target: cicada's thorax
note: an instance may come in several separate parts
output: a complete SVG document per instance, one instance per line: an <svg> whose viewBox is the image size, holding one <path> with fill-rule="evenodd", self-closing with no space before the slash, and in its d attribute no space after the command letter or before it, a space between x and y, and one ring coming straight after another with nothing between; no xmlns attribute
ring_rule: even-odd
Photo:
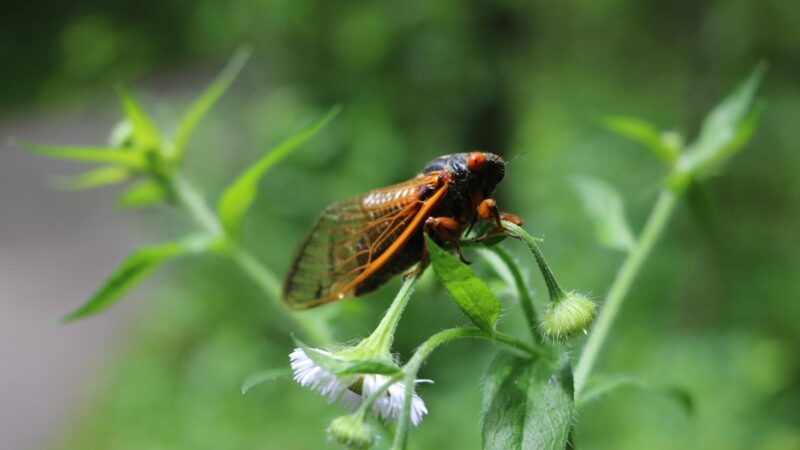
<svg viewBox="0 0 800 450"><path fill-rule="evenodd" d="M477 220L476 206L483 199L489 197L505 174L505 163L499 156L486 152L487 158L486 167L480 171L476 172L468 170L467 159L470 153L460 153L440 157L430 162L422 172L426 174L445 171L449 184L446 196L432 212L432 216L454 218L467 228Z"/></svg>

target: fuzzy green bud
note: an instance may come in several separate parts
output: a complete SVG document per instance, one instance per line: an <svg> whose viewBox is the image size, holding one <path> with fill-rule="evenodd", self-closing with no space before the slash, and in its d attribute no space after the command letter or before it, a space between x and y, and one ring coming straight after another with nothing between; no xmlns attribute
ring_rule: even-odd
<svg viewBox="0 0 800 450"><path fill-rule="evenodd" d="M596 310L596 305L588 298L580 293L572 292L568 292L562 297L550 302L540 321L540 330L545 337L553 339L566 339L580 332L586 333L594 318Z"/></svg>
<svg viewBox="0 0 800 450"><path fill-rule="evenodd" d="M364 419L364 417L356 413L335 418L328 427L327 431L330 437L345 446L352 449L366 449L370 448L376 444L378 437L372 428Z"/></svg>

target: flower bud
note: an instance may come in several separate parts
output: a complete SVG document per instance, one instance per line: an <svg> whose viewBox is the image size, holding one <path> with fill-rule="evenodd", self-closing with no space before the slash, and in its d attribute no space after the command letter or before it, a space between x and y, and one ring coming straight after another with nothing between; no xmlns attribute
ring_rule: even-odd
<svg viewBox="0 0 800 450"><path fill-rule="evenodd" d="M133 128L131 122L127 120L122 120L113 127L110 134L109 141L110 145L115 148L128 148L133 146Z"/></svg>
<svg viewBox="0 0 800 450"><path fill-rule="evenodd" d="M568 292L562 297L549 303L540 323L540 330L545 337L553 339L566 339L581 331L585 333L593 320L595 315L596 307L595 303L585 296L576 292Z"/></svg>
<svg viewBox="0 0 800 450"><path fill-rule="evenodd" d="M370 425L365 421L363 417L357 414L351 414L338 417L332 421L327 430L329 435L334 439L348 448L357 449L366 449L370 448L376 444L378 437Z"/></svg>

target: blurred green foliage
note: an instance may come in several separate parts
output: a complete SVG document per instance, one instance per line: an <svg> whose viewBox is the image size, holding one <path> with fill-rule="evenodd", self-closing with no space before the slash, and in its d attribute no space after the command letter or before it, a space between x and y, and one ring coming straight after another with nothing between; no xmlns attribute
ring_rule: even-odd
<svg viewBox="0 0 800 450"><path fill-rule="evenodd" d="M159 72L206 79L244 41L254 48L250 66L191 141L190 177L212 194L257 157L329 105L341 101L346 108L321 139L292 155L267 177L241 235L250 247L281 275L314 215L332 201L413 176L429 158L480 147L512 159L497 195L502 208L524 217L528 231L547 237L542 244L563 284L603 296L621 256L598 246L569 180L573 175L590 175L619 187L633 228L638 230L664 174L657 161L636 146L605 131L595 118L607 114L638 117L693 139L703 114L762 58L772 66L761 93L768 105L750 149L732 160L725 175L706 184L715 223L714 237L696 222L690 208L682 208L633 289L600 360L599 371L645 373L656 384L681 386L693 394L696 413L688 418L671 400L633 390L605 396L582 409L575 443L582 449L795 449L800 447L800 253L796 238L800 214L800 152L796 150L800 117L800 4L780 0L556 2L432 2L372 3L272 0L207 2L31 2L10 4L0 31L0 49L6 63L0 74L0 111L27 104L83 103L88 97L111 98L115 82L133 82L141 93L159 83ZM53 448L118 449L323 448L325 425L342 410L286 380L261 385L242 396L239 389L246 376L269 367L286 367L291 343L286 325L255 285L224 264L209 257L172 270L177 280L157 287L137 321L124 353L111 360L90 405ZM419 375L436 380L435 388L420 387L431 413L412 437L418 448L479 448L480 379L492 352L486 345L457 343L436 354ZM403 358L430 333L466 321L427 274L400 324L395 347ZM342 342L363 336L373 327L397 287L396 282L368 298L332 305L336 335ZM521 327L521 314L484 264L475 265L504 301L503 321ZM196 92L178 90L177 96L153 98L168 125ZM534 265L524 247L508 243L507 248ZM532 276L543 300L544 286ZM152 233L163 238L161 221Z"/></svg>

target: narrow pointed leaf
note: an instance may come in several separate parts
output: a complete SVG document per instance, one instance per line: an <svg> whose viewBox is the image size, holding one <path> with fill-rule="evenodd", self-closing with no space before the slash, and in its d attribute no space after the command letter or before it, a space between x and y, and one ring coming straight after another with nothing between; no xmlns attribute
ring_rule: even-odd
<svg viewBox="0 0 800 450"><path fill-rule="evenodd" d="M118 92L125 116L132 126L132 132L133 138L138 148L145 150L151 150L158 149L161 141L160 135L158 130L154 123L135 98L125 89L119 87Z"/></svg>
<svg viewBox="0 0 800 450"><path fill-rule="evenodd" d="M655 384L641 378L629 375L619 374L612 375L596 375L589 379L585 388L577 401L578 406L582 406L589 402L596 400L605 395L623 388L632 388L664 396L673 400L680 406L687 415L693 414L694 409L694 402L691 394L685 389L679 387Z"/></svg>
<svg viewBox="0 0 800 450"><path fill-rule="evenodd" d="M664 139L664 134L654 125L646 121L632 117L618 116L606 116L600 120L605 127L619 135L627 138L644 146L655 156L664 163L670 166L675 162L678 156L679 149L672 145L668 140Z"/></svg>
<svg viewBox="0 0 800 450"><path fill-rule="evenodd" d="M686 153L680 158L679 165L683 170L695 174L699 179L714 175L718 172L727 160L747 143L757 128L763 108L758 105L754 105L756 92L766 70L766 65L761 63L754 70L749 77L709 113L704 122L698 138L689 147Z"/></svg>
<svg viewBox="0 0 800 450"><path fill-rule="evenodd" d="M106 280L96 293L82 306L65 317L63 321L70 321L96 314L108 308L114 304L139 281L169 259L188 253L201 251L212 244L213 240L204 236L193 236L184 240L174 241L143 247L130 254L123 262Z"/></svg>
<svg viewBox="0 0 800 450"><path fill-rule="evenodd" d="M192 133L196 127L220 97L224 94L243 68L252 53L249 49L239 49L231 58L227 65L217 77L206 89L192 104L186 112L180 122L174 141L174 157L179 160L185 152L185 148Z"/></svg>
<svg viewBox="0 0 800 450"><path fill-rule="evenodd" d="M395 365L386 361L372 359L351 361L342 359L308 346L296 338L294 340L297 346L300 347L311 360L320 367L329 372L336 375L372 374L393 375L399 375L403 372Z"/></svg>
<svg viewBox="0 0 800 450"><path fill-rule="evenodd" d="M127 181L132 175L130 170L124 167L118 166L109 166L85 172L77 175L57 178L52 183L54 187L67 190L84 190L111 185Z"/></svg>
<svg viewBox="0 0 800 450"><path fill-rule="evenodd" d="M59 159L69 160L90 163L117 164L132 168L142 168L145 164L144 157L140 154L124 151L109 147L77 146L54 146L17 142L15 143L30 151L47 156Z"/></svg>
<svg viewBox="0 0 800 450"><path fill-rule="evenodd" d="M488 370L486 377L482 413L482 434L484 450L565 450L574 418L573 386L571 372L568 366L561 367L548 363L542 357L532 360L518 358L502 351L496 356Z"/></svg>
<svg viewBox="0 0 800 450"><path fill-rule="evenodd" d="M277 369L272 369L256 373L250 376L242 383L241 390L242 394L246 394L250 390L257 386L266 382L284 379L291 379L292 373L290 369L286 368L281 368Z"/></svg>
<svg viewBox="0 0 800 450"><path fill-rule="evenodd" d="M600 180L588 177L575 177L572 182L582 202L584 209L591 220L594 227L596 236L599 242L611 248L624 251L629 251L633 248L635 240L625 217L623 201L618 192L610 185Z"/></svg>
<svg viewBox="0 0 800 450"><path fill-rule="evenodd" d="M336 105L324 116L314 121L293 135L282 142L250 167L241 175L223 192L218 205L218 213L226 231L233 236L237 234L243 217L256 198L259 182L262 176L276 164L288 156L297 148L316 134L340 112L341 108Z"/></svg>
<svg viewBox="0 0 800 450"><path fill-rule="evenodd" d="M441 281L450 295L459 307L470 319L475 325L489 333L494 333L494 325L500 316L500 303L496 296L482 280L475 274L474 270L440 247L426 234L426 243L430 260L437 278Z"/></svg>
<svg viewBox="0 0 800 450"><path fill-rule="evenodd" d="M162 203L167 197L167 193L161 185L152 180L145 180L129 187L123 191L118 200L118 204L121 208L132 209L147 207Z"/></svg>

